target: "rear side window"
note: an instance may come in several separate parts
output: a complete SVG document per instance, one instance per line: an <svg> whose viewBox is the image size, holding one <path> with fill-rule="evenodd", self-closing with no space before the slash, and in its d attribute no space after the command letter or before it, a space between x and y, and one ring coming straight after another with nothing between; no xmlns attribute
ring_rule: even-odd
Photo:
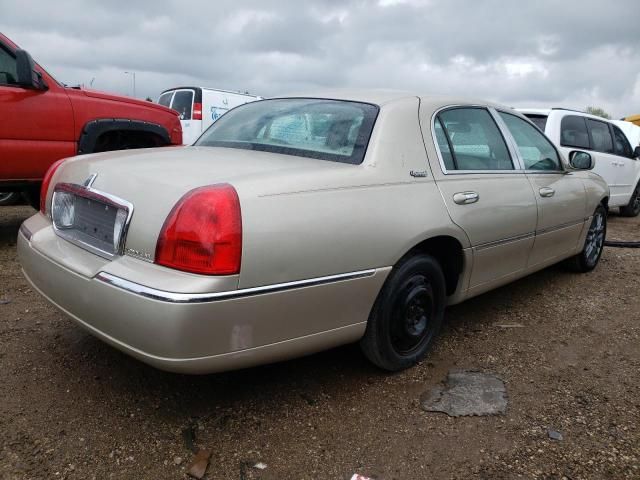
<svg viewBox="0 0 640 480"><path fill-rule="evenodd" d="M12 85L17 83L17 72L16 59L8 52L4 48L0 47L0 84L8 85Z"/></svg>
<svg viewBox="0 0 640 480"><path fill-rule="evenodd" d="M614 139L614 151L616 155L632 158L633 156L633 150L625 134L615 125L611 125L613 129Z"/></svg>
<svg viewBox="0 0 640 480"><path fill-rule="evenodd" d="M451 166L456 170L513 170L514 166L505 142L496 124L488 111L482 108L452 108L438 114L435 124L436 139L444 162L448 170ZM442 133L439 133L438 128L442 128Z"/></svg>
<svg viewBox="0 0 640 480"><path fill-rule="evenodd" d="M163 93L159 98L157 103L166 107L170 107L171 98L174 92L170 90L170 92Z"/></svg>
<svg viewBox="0 0 640 480"><path fill-rule="evenodd" d="M613 153L613 142L608 124L588 118L586 118L592 142L592 149L604 153Z"/></svg>
<svg viewBox="0 0 640 480"><path fill-rule="evenodd" d="M526 170L562 170L560 159L556 150L548 139L535 127L524 120L514 115L503 112L499 112L507 127L513 136L525 166Z"/></svg>
<svg viewBox="0 0 640 480"><path fill-rule="evenodd" d="M197 146L212 146L263 151L345 163L358 164L362 162L379 108L374 105L356 102L303 98L266 100L247 103L231 110L209 127L196 143Z"/></svg>
<svg viewBox="0 0 640 480"><path fill-rule="evenodd" d="M561 125L561 145L567 147L585 148L587 149L591 148L590 145L589 136L586 123L585 118L580 116L570 115L562 118Z"/></svg>
<svg viewBox="0 0 640 480"><path fill-rule="evenodd" d="M181 120L190 120L192 115L193 91L189 90L184 90L180 91L176 91L172 103L171 108L179 112Z"/></svg>
<svg viewBox="0 0 640 480"><path fill-rule="evenodd" d="M526 114L526 117L530 120L543 132L545 132L546 125L548 116L544 115L532 114Z"/></svg>

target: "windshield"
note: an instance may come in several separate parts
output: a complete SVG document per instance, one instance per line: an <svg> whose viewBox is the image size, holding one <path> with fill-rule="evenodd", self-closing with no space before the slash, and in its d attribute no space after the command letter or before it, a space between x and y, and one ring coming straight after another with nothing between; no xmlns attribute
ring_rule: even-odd
<svg viewBox="0 0 640 480"><path fill-rule="evenodd" d="M194 146L212 146L263 151L354 164L358 164L362 162L379 107L373 105L355 102L319 99L290 98L284 99L263 100L242 105L228 112L218 120L200 137Z"/></svg>

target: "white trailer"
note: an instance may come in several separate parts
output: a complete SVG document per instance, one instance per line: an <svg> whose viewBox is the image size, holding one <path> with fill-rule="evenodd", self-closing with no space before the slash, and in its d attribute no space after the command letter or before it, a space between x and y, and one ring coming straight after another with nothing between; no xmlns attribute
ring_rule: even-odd
<svg viewBox="0 0 640 480"><path fill-rule="evenodd" d="M237 106L250 102L262 99L262 97L245 93L202 87L178 87L162 91L157 103L173 109L179 112L183 133L183 144L192 145L208 127L229 110Z"/></svg>

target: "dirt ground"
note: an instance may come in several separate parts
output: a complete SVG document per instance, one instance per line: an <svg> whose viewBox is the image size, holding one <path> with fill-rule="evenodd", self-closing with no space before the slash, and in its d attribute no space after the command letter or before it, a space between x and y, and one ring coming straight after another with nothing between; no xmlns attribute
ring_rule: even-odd
<svg viewBox="0 0 640 480"><path fill-rule="evenodd" d="M288 362L236 372L196 377L163 373L125 356L85 333L31 290L22 276L16 256L15 240L20 223L34 211L27 207L5 207L0 213L0 478L139 479L183 479L193 455L183 432L193 432L195 446L213 452L205 479L349 479L355 472L380 479L500 478L589 479L640 478L640 249L606 248L599 267L590 274L576 275L556 266L448 310L446 326L428 360L402 374L383 374L366 362L355 345ZM493 372L505 381L510 402L505 416L451 418L441 413L427 413L420 409L420 395L443 381L451 368L469 368ZM640 220L611 216L608 238L640 240ZM562 433L562 441L549 439L548 428ZM268 465L264 471L252 467L258 460Z"/></svg>

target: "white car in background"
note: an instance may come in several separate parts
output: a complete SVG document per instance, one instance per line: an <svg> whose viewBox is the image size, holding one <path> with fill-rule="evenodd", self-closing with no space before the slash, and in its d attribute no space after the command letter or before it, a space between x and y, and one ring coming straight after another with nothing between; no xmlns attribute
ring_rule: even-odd
<svg viewBox="0 0 640 480"><path fill-rule="evenodd" d="M603 177L610 189L609 207L619 207L622 216L637 216L640 212L640 147L636 144L632 146L627 136L616 123L582 112L559 108L545 109L522 109L517 109L526 116L542 130L559 148L567 156L571 150L579 149L589 151L595 160L595 167L593 171Z"/></svg>
<svg viewBox="0 0 640 480"><path fill-rule="evenodd" d="M229 110L243 104L253 101L262 99L262 97L244 93L201 87L180 87L166 90L159 96L158 103L179 112L183 133L183 144L192 145L208 127Z"/></svg>

